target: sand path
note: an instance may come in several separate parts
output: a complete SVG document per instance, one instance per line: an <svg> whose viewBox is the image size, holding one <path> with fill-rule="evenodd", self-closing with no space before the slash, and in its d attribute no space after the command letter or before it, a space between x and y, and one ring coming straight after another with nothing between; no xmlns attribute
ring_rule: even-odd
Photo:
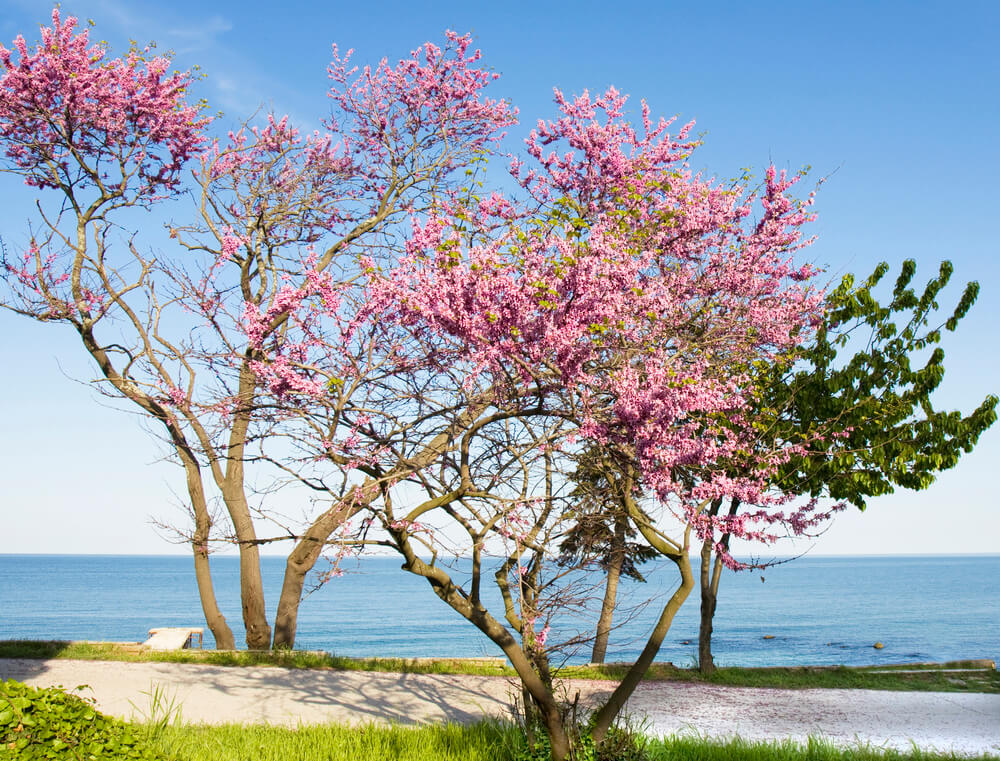
<svg viewBox="0 0 1000 761"><path fill-rule="evenodd" d="M183 721L197 723L253 722L289 725L335 721L348 723L472 721L487 716L508 716L513 683L504 677L427 675L282 669L274 667L234 668L186 664L50 660L0 659L0 679L12 678L38 686L60 685L69 688L87 684L100 709L115 716L140 718L150 713L151 693L157 686L180 708ZM842 746L860 743L907 749L913 746L965 754L1000 753L1000 694L901 692L857 690L784 690L653 682L641 684L628 707L629 715L645 721L647 734L698 734L703 736L806 740L810 735L824 737ZM573 680L571 689L580 692L582 700L608 692L609 682Z"/></svg>

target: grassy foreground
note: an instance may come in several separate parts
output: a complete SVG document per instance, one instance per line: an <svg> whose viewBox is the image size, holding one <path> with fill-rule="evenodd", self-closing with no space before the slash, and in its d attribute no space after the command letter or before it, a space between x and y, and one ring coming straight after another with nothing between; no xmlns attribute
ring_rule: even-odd
<svg viewBox="0 0 1000 761"><path fill-rule="evenodd" d="M56 658L90 660L179 662L227 666L276 666L292 668L501 676L516 676L503 659L401 659L397 658L357 659L311 651L236 651L186 650L153 652L132 644L17 640L0 641L0 658ZM695 669L682 669L669 664L654 664L646 676L646 680L698 682L745 687L873 689L883 690L1000 693L1000 672L973 661L956 661L931 667L893 666L853 667L720 668L710 677L703 676ZM603 666L569 666L559 670L560 677L617 680L625 674L625 666L610 664Z"/></svg>
<svg viewBox="0 0 1000 761"><path fill-rule="evenodd" d="M333 725L304 727L296 730L263 726L165 727L154 732L156 746L172 761L353 761L358 758L367 761L519 761L523 746L518 730L508 725L486 723L468 726L452 725L411 728L371 726L356 728ZM903 752L866 747L840 749L828 743L814 740L805 745L790 742L770 743L741 741L715 742L694 738L669 738L662 740L650 740L646 746L647 761L957 761L959 757L912 750ZM977 758L996 760L1000 757L984 755Z"/></svg>
<svg viewBox="0 0 1000 761"><path fill-rule="evenodd" d="M94 699L57 687L36 688L11 680L0 682L0 759L49 759L56 761L114 759L145 761L355 761L546 761L549 752L544 744L530 752L520 728L508 721L486 721L470 725L450 724L413 727L373 724L354 727L340 724L306 725L296 728L235 724L216 726L183 724L180 707L159 687L148 694L150 703L141 721L123 721L98 712ZM612 730L599 748L582 748L586 761L827 761L959 761L959 756L923 751L915 747L906 751L867 746L840 748L824 740L811 739L804 745L793 741L767 742L732 739L719 741L698 737L647 738L639 727L629 724ZM1000 761L1000 756L983 753L974 759Z"/></svg>

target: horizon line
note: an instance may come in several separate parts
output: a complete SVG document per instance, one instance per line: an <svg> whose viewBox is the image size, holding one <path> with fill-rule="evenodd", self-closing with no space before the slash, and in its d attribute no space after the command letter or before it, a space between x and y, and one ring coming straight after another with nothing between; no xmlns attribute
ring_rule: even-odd
<svg viewBox="0 0 1000 761"><path fill-rule="evenodd" d="M801 559L816 558L873 558L888 557L893 558L916 557L1000 557L1000 552L933 552L929 553L811 553L799 555L791 554L775 554L768 557ZM0 557L190 557L189 553L114 553L94 552L90 553L70 552L0 552ZM357 557L397 557L398 555L391 553L371 553ZM238 553L216 552L209 556L239 558ZM287 558L286 554L268 554L260 553L261 558ZM737 554L733 557L752 557L761 558L765 555L753 555ZM472 556L462 555L450 557L468 558ZM695 556L699 553L689 553L690 556Z"/></svg>

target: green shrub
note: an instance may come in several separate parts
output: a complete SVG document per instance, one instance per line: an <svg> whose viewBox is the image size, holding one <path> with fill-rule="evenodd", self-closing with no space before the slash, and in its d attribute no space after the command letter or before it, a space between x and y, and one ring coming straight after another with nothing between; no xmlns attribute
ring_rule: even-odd
<svg viewBox="0 0 1000 761"><path fill-rule="evenodd" d="M93 700L70 694L61 688L35 688L12 680L0 682L0 759L18 759L22 761L49 759L84 761L100 759L131 759L143 761L162 761L163 755L149 746L134 728L120 721L105 716L96 710Z"/></svg>
<svg viewBox="0 0 1000 761"><path fill-rule="evenodd" d="M609 728L600 745L596 745L592 737L589 725L580 725L570 728L570 742L572 746L570 757L571 761L649 761L648 739L640 732L625 722ZM550 740L544 728L539 724L531 734L532 741L522 727L513 753L514 761L549 761L551 754Z"/></svg>

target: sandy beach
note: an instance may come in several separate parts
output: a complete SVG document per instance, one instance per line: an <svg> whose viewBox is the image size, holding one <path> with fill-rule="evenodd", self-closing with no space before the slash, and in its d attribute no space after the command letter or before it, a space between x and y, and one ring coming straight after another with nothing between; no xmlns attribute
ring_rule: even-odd
<svg viewBox="0 0 1000 761"><path fill-rule="evenodd" d="M449 675L427 675L287 669L273 667L233 668L187 664L49 660L0 659L0 678L11 678L38 686L90 687L82 692L94 698L102 711L124 718L141 718L150 713L152 690L159 689L179 708L182 721L194 723L266 723L291 726L323 722L363 723L374 722L420 723L452 721L467 722L490 716L507 717L515 685L508 678ZM972 755L984 753L1000 754L1000 694L897 692L858 690L785 690L651 682L639 686L628 707L629 715L644 722L646 732L653 735L694 734L709 737L804 740L818 735L843 746L862 744L903 749L917 747ZM570 689L586 701L610 690L609 682L572 680Z"/></svg>

